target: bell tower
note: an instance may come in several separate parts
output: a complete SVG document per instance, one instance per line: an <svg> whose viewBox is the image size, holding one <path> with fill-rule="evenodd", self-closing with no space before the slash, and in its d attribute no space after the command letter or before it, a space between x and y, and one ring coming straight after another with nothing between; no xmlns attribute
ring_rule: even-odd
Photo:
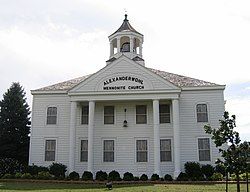
<svg viewBox="0 0 250 192"><path fill-rule="evenodd" d="M110 57L108 61L106 61L108 65L109 64L111 63L123 54L142 65L144 65L144 61L142 57L142 53L143 35L135 30L130 24L128 19L127 18L127 14L125 14L125 17L122 24L117 31L116 31L107 38L109 38L110 46Z"/></svg>

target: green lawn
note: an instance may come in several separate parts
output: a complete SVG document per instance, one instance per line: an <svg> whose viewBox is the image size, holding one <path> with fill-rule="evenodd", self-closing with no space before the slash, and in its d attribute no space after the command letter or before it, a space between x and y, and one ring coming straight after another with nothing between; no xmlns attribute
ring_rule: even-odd
<svg viewBox="0 0 250 192"><path fill-rule="evenodd" d="M104 185L86 184L75 184L55 183L23 182L0 182L0 191L2 192L6 191L7 192L20 192L24 191L29 192L33 191L38 192L38 191L45 192L71 192L69 191L76 192L94 192L109 191ZM152 185L154 184L134 185L114 185L113 190L111 191L118 192L155 192L153 191L165 192L220 192L225 191L225 184L192 185L172 184L160 184ZM236 184L230 184L229 189L230 192L236 192ZM242 183L241 188L241 192L246 192L246 185Z"/></svg>

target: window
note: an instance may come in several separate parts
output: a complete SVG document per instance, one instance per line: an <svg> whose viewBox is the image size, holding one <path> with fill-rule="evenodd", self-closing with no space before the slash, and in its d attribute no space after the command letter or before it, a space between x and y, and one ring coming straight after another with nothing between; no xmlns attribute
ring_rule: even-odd
<svg viewBox="0 0 250 192"><path fill-rule="evenodd" d="M83 106L82 109L82 115L81 124L88 124L89 109L89 106Z"/></svg>
<svg viewBox="0 0 250 192"><path fill-rule="evenodd" d="M208 122L208 121L207 105L205 104L197 104L196 108L197 114L197 122Z"/></svg>
<svg viewBox="0 0 250 192"><path fill-rule="evenodd" d="M45 161L55 161L55 157L56 145L56 140L46 140L45 145Z"/></svg>
<svg viewBox="0 0 250 192"><path fill-rule="evenodd" d="M47 124L49 125L58 123L57 122L57 107L48 107L47 110Z"/></svg>
<svg viewBox="0 0 250 192"><path fill-rule="evenodd" d="M199 161L210 161L211 157L210 159L210 143L209 138L199 138L198 141L199 158Z"/></svg>
<svg viewBox="0 0 250 192"><path fill-rule="evenodd" d="M161 162L172 161L171 148L171 140L169 139L161 139L160 142L160 158Z"/></svg>
<svg viewBox="0 0 250 192"><path fill-rule="evenodd" d="M104 124L114 124L114 106L104 106Z"/></svg>
<svg viewBox="0 0 250 192"><path fill-rule="evenodd" d="M114 162L114 140L104 140L103 143L103 161L106 162Z"/></svg>
<svg viewBox="0 0 250 192"><path fill-rule="evenodd" d="M166 104L160 104L159 107L160 119L160 123L170 123L170 105Z"/></svg>
<svg viewBox="0 0 250 192"><path fill-rule="evenodd" d="M147 122L147 106L145 105L137 105L136 108L136 124L146 124Z"/></svg>
<svg viewBox="0 0 250 192"><path fill-rule="evenodd" d="M147 144L147 140L136 140L136 161L139 162L147 162L148 160L148 151Z"/></svg>
<svg viewBox="0 0 250 192"><path fill-rule="evenodd" d="M80 161L83 162L87 162L88 160L88 140L81 140L81 146L80 157Z"/></svg>

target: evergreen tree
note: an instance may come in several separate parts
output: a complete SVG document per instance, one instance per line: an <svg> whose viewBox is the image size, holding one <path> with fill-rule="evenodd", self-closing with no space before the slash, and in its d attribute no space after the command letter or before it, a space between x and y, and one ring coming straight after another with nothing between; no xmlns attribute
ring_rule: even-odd
<svg viewBox="0 0 250 192"><path fill-rule="evenodd" d="M14 82L11 86L3 96L3 100L0 103L0 158L11 158L15 159L24 164L28 164L29 146L30 120L29 116L30 110L25 97L26 93L20 84Z"/></svg>

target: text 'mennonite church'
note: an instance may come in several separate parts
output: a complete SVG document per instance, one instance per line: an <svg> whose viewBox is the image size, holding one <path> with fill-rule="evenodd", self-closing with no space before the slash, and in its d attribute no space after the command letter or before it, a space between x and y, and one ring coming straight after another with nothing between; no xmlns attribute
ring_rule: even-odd
<svg viewBox="0 0 250 192"><path fill-rule="evenodd" d="M194 161L204 164L213 164L219 156L218 150L213 144L209 135L204 132L203 126L208 123L213 127L217 126L224 111L224 90L226 86L146 67L143 58L143 35L133 28L125 15L123 22L119 29L109 36L110 50L110 56L105 66L96 73L38 89L32 91L33 98L32 123L29 164L33 164L41 166L48 166L53 162L59 162L66 165L69 172L76 171L81 175L84 171L90 171L94 174L100 170L108 172L115 170L122 174L130 172L137 176L144 174L150 176L154 173L161 175L170 174L175 177L184 169L184 164L188 161Z"/></svg>

